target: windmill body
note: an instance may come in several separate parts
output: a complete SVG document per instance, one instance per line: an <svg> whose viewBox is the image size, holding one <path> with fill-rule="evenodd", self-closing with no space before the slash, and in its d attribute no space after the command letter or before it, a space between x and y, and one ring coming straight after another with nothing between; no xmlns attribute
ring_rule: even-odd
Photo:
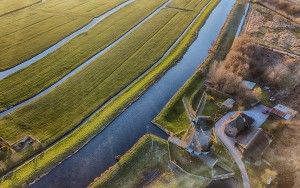
<svg viewBox="0 0 300 188"><path fill-rule="evenodd" d="M211 132L207 127L206 123L210 118L210 116L206 116L202 115L206 102L207 96L206 92L204 92L197 106L196 110L193 110L187 98L183 96L183 101L185 109L191 123L192 129L193 129L192 134L193 134L189 142L188 147L194 151L198 153L202 152L206 152L210 150L211 144Z"/></svg>

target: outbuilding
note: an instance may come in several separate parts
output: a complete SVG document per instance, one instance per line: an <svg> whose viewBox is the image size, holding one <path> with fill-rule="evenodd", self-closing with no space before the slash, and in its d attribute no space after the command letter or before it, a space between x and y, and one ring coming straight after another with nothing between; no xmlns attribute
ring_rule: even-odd
<svg viewBox="0 0 300 188"><path fill-rule="evenodd" d="M231 109L232 109L235 103L235 100L231 98L229 98L225 100L222 104L222 108L230 110Z"/></svg>
<svg viewBox="0 0 300 188"><path fill-rule="evenodd" d="M256 84L255 82L247 81L248 80L243 80L242 83L244 87L250 90L253 90L255 88Z"/></svg>
<svg viewBox="0 0 300 188"><path fill-rule="evenodd" d="M296 115L297 113L298 112L285 106L281 104L277 104L276 106L272 108L271 113L276 116L277 116L286 120L290 120L294 118Z"/></svg>
<svg viewBox="0 0 300 188"><path fill-rule="evenodd" d="M22 139L13 144L12 147L14 150L18 152L23 150L27 148L29 146L33 144L35 140L31 137L29 136L27 136Z"/></svg>

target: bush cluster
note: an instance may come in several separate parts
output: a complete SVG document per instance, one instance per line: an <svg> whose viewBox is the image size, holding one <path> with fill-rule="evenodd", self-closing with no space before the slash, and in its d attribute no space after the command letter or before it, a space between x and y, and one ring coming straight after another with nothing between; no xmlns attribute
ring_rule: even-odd
<svg viewBox="0 0 300 188"><path fill-rule="evenodd" d="M242 84L242 80L253 80L262 84L276 88L286 88L290 89L299 84L300 78L300 68L299 63L295 63L300 59L290 59L279 53L273 51L257 44L253 43L251 37L243 35L236 39L232 47L225 60L214 64L210 69L208 76L208 80L215 88L227 93L237 95L243 98L252 100L253 98L252 94L246 90Z"/></svg>

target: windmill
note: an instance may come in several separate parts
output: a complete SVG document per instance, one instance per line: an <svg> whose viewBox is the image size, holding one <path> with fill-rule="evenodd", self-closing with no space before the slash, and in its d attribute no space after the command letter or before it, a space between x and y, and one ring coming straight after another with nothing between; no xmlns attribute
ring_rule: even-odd
<svg viewBox="0 0 300 188"><path fill-rule="evenodd" d="M193 130L193 134L189 143L189 147L193 149L193 151L201 152L205 151L209 151L211 143L211 135L210 131L206 131L202 129L206 126L205 125L206 121L211 117L209 116L205 116L202 114L206 103L207 98L207 94L208 93L204 92L197 106L196 110L193 109L189 102L188 98L184 96L182 100L183 100L184 107L187 114L191 123Z"/></svg>

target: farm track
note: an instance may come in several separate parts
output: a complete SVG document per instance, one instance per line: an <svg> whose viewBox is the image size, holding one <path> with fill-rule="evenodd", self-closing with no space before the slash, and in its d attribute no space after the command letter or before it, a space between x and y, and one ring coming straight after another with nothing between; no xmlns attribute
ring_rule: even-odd
<svg viewBox="0 0 300 188"><path fill-rule="evenodd" d="M269 5L267 5L264 3L258 1L254 1L256 2L252 2L254 3L264 7L273 12L276 14L278 14L287 19L291 22L298 25L300 24L294 17L287 15L281 11L279 11Z"/></svg>
<svg viewBox="0 0 300 188"><path fill-rule="evenodd" d="M126 37L133 32L143 24L150 19L164 8L165 8L167 4L168 4L173 0L169 0L160 6L149 15L140 22L134 26L128 31L112 43L102 50L90 58L82 64L68 73L61 79L55 83L48 87L43 90L32 97L25 100L13 106L12 106L6 110L2 111L0 111L0 117L3 117L32 102L45 95L63 83L69 78L71 77L83 69L88 65L92 63L97 59L115 46Z"/></svg>
<svg viewBox="0 0 300 188"><path fill-rule="evenodd" d="M243 181L243 187L246 188L251 188L249 177L246 169L245 165L242 160L242 155L239 150L235 147L234 142L227 137L227 135L225 135L225 126L226 124L224 120L228 119L228 117L232 116L233 113L228 113L219 120L215 125L216 134L221 141L225 146L231 155L238 167L239 167Z"/></svg>
<svg viewBox="0 0 300 188"><path fill-rule="evenodd" d="M30 59L23 62L13 67L6 70L0 72L0 80L1 80L23 69L24 69L40 60L45 57L51 53L52 53L76 37L84 33L85 33L94 27L99 23L105 19L126 6L131 3L135 1L136 0L128 0L123 3L104 13L99 16L94 18L94 19L84 26L76 31L72 33L58 42L42 52L34 56ZM61 25L56 26L60 28Z"/></svg>

